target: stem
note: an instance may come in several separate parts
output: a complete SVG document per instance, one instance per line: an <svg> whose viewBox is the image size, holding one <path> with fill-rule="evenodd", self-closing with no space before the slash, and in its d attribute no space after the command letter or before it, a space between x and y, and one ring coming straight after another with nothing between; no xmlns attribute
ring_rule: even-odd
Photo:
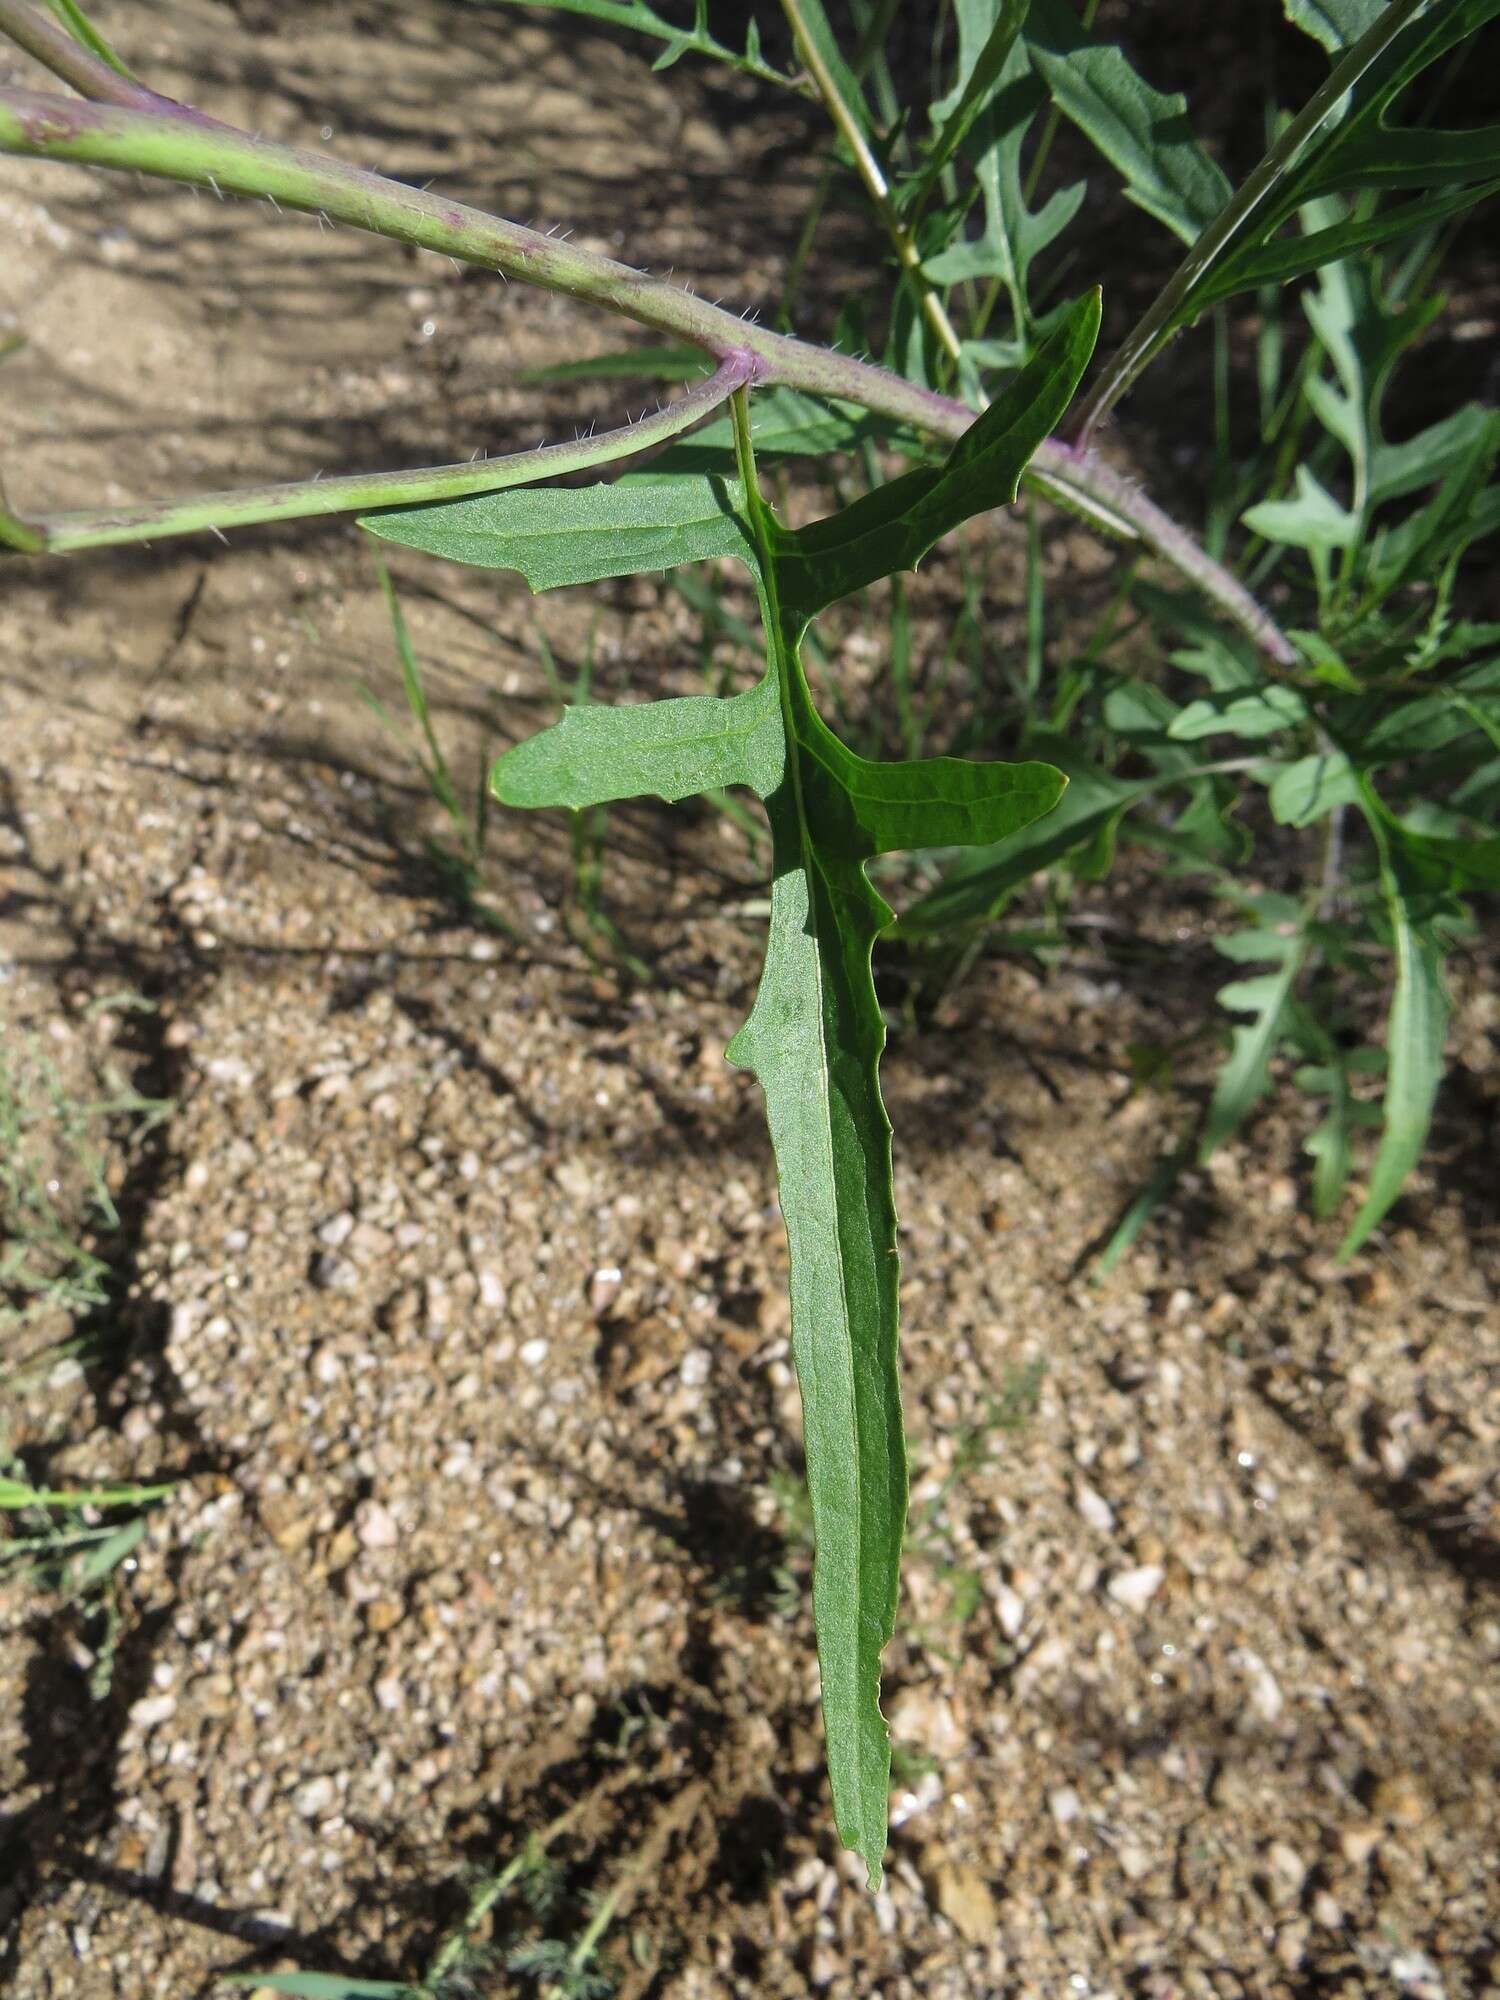
<svg viewBox="0 0 1500 2000"><path fill-rule="evenodd" d="M16 525L33 537L29 549L58 554L206 531L220 534L227 527L365 511L487 493L608 464L665 441L704 419L755 373L750 356L743 354L729 357L710 379L665 410L602 435L474 463L400 472L340 477L206 495L184 502L149 503L129 508L59 514ZM0 540L6 539L6 516L0 513Z"/></svg>
<svg viewBox="0 0 1500 2000"><path fill-rule="evenodd" d="M168 110L201 123L213 123L187 108L144 87L81 44L56 17L31 6L27 0L0 0L0 31L89 101L145 110Z"/></svg>
<svg viewBox="0 0 1500 2000"><path fill-rule="evenodd" d="M885 175L838 89L836 83L807 30L798 0L782 0L783 10L791 28L799 56L812 79L834 125L852 153L857 172L895 250L899 264L910 277L918 295L921 311L940 347L956 365L961 357L961 341L942 304L923 272L915 239L903 224L891 200Z"/></svg>
<svg viewBox="0 0 1500 2000"><path fill-rule="evenodd" d="M432 251L591 303L700 348L720 362L740 354L752 357L753 379L848 401L942 439L956 440L974 419L966 405L910 383L883 368L761 328L644 272L461 204L310 152L285 147L207 122L163 99L151 110L74 101L0 88L0 153L145 172L212 191L260 198ZM1093 454L1049 439L1038 449L1026 476L1040 491L1115 533L1137 538L1195 582L1220 609L1283 665L1296 659L1290 644L1245 587L1127 481ZM14 13L20 0L0 0L0 7Z"/></svg>
<svg viewBox="0 0 1500 2000"><path fill-rule="evenodd" d="M1242 584L1154 502L1090 448L1065 445L1052 438L1039 449L1028 468L1028 479L1045 495L1107 531L1137 539L1198 586L1219 609L1241 626L1278 666L1294 667L1297 653L1273 619Z"/></svg>
<svg viewBox="0 0 1500 2000"><path fill-rule="evenodd" d="M1076 437L1085 445L1104 416L1131 386L1173 334L1197 284L1218 261L1285 174L1302 149L1363 74L1375 62L1426 0L1392 0L1361 39L1347 52L1193 246L1156 299L1119 348L1086 397L1076 420Z"/></svg>

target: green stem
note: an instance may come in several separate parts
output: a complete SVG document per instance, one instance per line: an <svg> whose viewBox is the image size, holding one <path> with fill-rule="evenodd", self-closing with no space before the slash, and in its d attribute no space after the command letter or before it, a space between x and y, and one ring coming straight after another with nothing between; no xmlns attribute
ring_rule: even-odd
<svg viewBox="0 0 1500 2000"><path fill-rule="evenodd" d="M146 110L165 108L183 116L199 117L185 108L137 83L128 73L82 43L57 18L30 5L28 0L0 0L0 32L90 101Z"/></svg>
<svg viewBox="0 0 1500 2000"><path fill-rule="evenodd" d="M167 109L85 103L4 88L0 93L0 153L147 173L222 194L263 199L432 251L594 304L701 348L720 362L745 353L754 359L754 379L858 404L874 413L951 441L974 419L966 405L911 383L884 369L749 323L658 278L555 238L353 166L213 125L161 99ZM1138 539L1195 583L1276 660L1289 665L1296 655L1276 624L1235 578L1124 478L1098 458L1053 439L1039 447L1026 476L1039 491L1119 535ZM20 0L0 0L8 15Z"/></svg>
<svg viewBox="0 0 1500 2000"><path fill-rule="evenodd" d="M16 525L33 538L25 547L57 554L200 532L221 534L226 528L454 499L527 484L608 464L664 442L703 420L755 373L751 357L741 354L726 359L710 379L666 409L600 436L509 455L495 460L403 472L356 475L205 495L185 502L150 503L128 508L59 514ZM0 541L6 540L7 517L0 513Z"/></svg>
<svg viewBox="0 0 1500 2000"><path fill-rule="evenodd" d="M891 242L899 263L916 288L920 309L941 349L956 366L961 357L961 342L941 301L923 272L915 237L903 224L892 202L886 177L806 27L799 0L782 0L783 10L791 28L799 57L812 79L832 121L849 150L867 194Z"/></svg>
<svg viewBox="0 0 1500 2000"><path fill-rule="evenodd" d="M1202 233L1161 292L1113 356L1086 397L1075 419L1075 436L1085 445L1104 416L1132 385L1176 331L1197 283L1212 269L1286 173L1310 139L1426 0L1392 0L1293 119L1211 224Z"/></svg>

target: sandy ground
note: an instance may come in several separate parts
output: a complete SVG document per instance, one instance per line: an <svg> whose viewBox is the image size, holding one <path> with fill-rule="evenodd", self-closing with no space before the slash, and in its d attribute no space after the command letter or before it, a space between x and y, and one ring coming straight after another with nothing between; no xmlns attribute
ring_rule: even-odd
<svg viewBox="0 0 1500 2000"><path fill-rule="evenodd" d="M754 989L761 876L740 830L703 807L614 814L605 893L649 984L582 942L567 829L549 817L493 823L486 895L522 941L456 914L419 845L440 828L418 779L355 693L394 687L389 631L358 534L340 528L8 568L1 608L0 1010L81 1080L113 1060L174 1114L114 1158L119 1295L107 1360L55 1368L4 1413L38 1477L179 1479L137 1554L106 1697L89 1695L99 1622L15 1588L0 1600L0 1964L22 2000L207 1994L217 1973L292 1967L415 1979L480 1875L550 1828L554 1910L501 1901L471 1991L536 1990L504 1957L526 1939L576 1940L595 1896L618 1892L604 1953L621 1995L1472 1995L1500 1990L1496 1769L1500 1632L1500 1250L1492 1180L1500 1014L1479 953L1459 967L1454 1059L1429 1162L1371 1250L1345 1270L1308 1217L1300 1134L1275 1111L1180 1192L1111 1280L1090 1284L1086 1257L1180 1124L1187 1099L1131 1090L1131 1047L1191 1037L1217 980L1203 903L1130 877L1092 895L1101 945L1048 973L988 960L886 1059L904 1234L905 1367L917 1486L905 1605L886 1680L900 1755L888 1884L872 1902L835 1846L822 1767L775 1184L754 1090L719 1055ZM7 482L18 504L62 504L502 448L618 406L618 390L539 391L515 380L528 364L615 344L597 320L415 255L181 195L9 166L0 175L0 306L31 343L4 371ZM682 69L662 79L590 32L426 7L277 9L190 2L102 12L155 80L267 132L305 135L580 234L753 304L773 299L814 163L790 142L804 127ZM536 603L517 582L411 562L397 572L444 736L466 767L553 714L541 638L567 671L592 656L600 695L702 688L695 621L652 583ZM124 989L152 999L150 1014L92 1004ZM1181 1066L1183 1090L1209 1074L1207 1044Z"/></svg>

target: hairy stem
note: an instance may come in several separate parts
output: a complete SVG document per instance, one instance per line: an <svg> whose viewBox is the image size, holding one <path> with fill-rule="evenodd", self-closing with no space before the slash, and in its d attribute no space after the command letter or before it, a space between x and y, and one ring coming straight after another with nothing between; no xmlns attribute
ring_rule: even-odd
<svg viewBox="0 0 1500 2000"><path fill-rule="evenodd" d="M1086 444L1102 419L1170 340L1199 280L1212 269L1272 192L1320 126L1417 11L1425 0L1394 0L1334 68L1193 246L1167 283L1100 374L1076 413L1074 430L1079 443Z"/></svg>
<svg viewBox="0 0 1500 2000"><path fill-rule="evenodd" d="M974 417L964 404L914 385L885 369L748 323L660 278L449 199L307 151L286 147L199 119L164 99L149 109L68 99L0 89L0 153L142 172L213 192L262 199L425 249L596 305L698 347L721 362L741 353L753 357L754 378L856 403L870 411L944 439L958 437ZM1051 440L1034 457L1027 477L1045 494L1155 551L1198 584L1222 610L1283 664L1294 659L1290 644L1237 580L1102 460ZM0 0L12 12L21 0Z"/></svg>
<svg viewBox="0 0 1500 2000"><path fill-rule="evenodd" d="M185 502L151 503L119 509L63 513L15 524L32 537L29 549L59 554L205 531L221 534L228 527L323 516L471 496L603 466L664 442L702 421L756 374L752 357L742 353L727 358L710 379L666 409L602 435L479 462L402 472L348 476L204 495ZM6 538L6 517L0 513L0 542Z"/></svg>

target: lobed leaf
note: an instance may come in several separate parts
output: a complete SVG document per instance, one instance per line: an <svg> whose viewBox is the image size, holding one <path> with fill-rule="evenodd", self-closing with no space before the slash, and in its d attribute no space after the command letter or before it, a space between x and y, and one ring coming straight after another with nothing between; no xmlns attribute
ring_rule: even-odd
<svg viewBox="0 0 1500 2000"><path fill-rule="evenodd" d="M1219 734L1229 734L1242 738L1259 739L1303 722L1307 717L1306 703L1295 689L1269 681L1255 691L1195 699L1180 710L1170 723L1167 733L1173 742L1194 742Z"/></svg>
<svg viewBox="0 0 1500 2000"><path fill-rule="evenodd" d="M897 1258L889 1131L877 1078L885 1031L871 976L871 949L892 915L864 874L868 860L900 846L1001 842L1049 811L1063 792L1064 774L1042 763L970 765L948 757L888 765L857 756L817 716L798 654L808 620L826 604L920 558L945 529L1014 495L1027 458L1060 416L1088 359L1098 322L1097 296L1076 306L1008 394L959 439L942 465L911 474L801 532L784 528L759 496L745 399L736 397L741 481L715 489L743 509L731 548L757 574L768 653L767 676L748 695L579 711L499 760L492 782L503 800L578 807L646 790L668 797L744 785L764 799L773 837L773 883L765 962L752 1012L727 1053L763 1086L789 1243L793 1351L803 1398L806 1459L815 1531L814 1604L830 1776L839 1831L878 1884L885 1845L890 1748L879 1706L880 1657L893 1632L906 1508L906 1463L897 1366ZM588 516L586 569L601 574L597 514ZM637 480L644 503L692 482ZM513 540L494 539L490 554L519 567Z"/></svg>
<svg viewBox="0 0 1500 2000"><path fill-rule="evenodd" d="M915 567L943 535L977 513L1015 501L1022 469L1062 416L1097 337L1101 306L1097 290L1076 303L1027 369L958 439L940 466L915 470L869 493L834 515L791 536L779 529L775 554L782 609L798 632L817 611L885 576Z"/></svg>
<svg viewBox="0 0 1500 2000"><path fill-rule="evenodd" d="M1196 139L1186 118L1186 98L1157 92L1136 73L1121 49L1098 41L1085 32L1064 0L1034 0L1025 31L1028 51L1059 109L1084 133L1124 177L1126 193L1187 243L1194 243L1230 199L1232 189L1222 170Z"/></svg>
<svg viewBox="0 0 1500 2000"><path fill-rule="evenodd" d="M1500 127L1454 133L1391 124L1391 114L1402 95L1425 70L1500 13L1500 0L1447 0L1407 21L1383 47L1362 52L1365 31L1379 33L1385 9L1371 10L1351 0L1287 0L1289 14L1332 49L1353 41L1341 59L1350 81L1340 117L1325 122L1295 156L1280 165L1254 212L1254 227L1242 229L1194 275L1172 324L1187 324L1206 306L1245 290L1288 281L1342 258L1444 220L1500 191ZM1416 191L1413 199L1355 215L1306 235L1283 239L1279 232L1318 198L1368 187Z"/></svg>
<svg viewBox="0 0 1500 2000"><path fill-rule="evenodd" d="M1021 365L1029 356L1038 318L1031 295L1031 266L1071 223L1086 196L1085 183L1076 181L1054 192L1037 211L1026 200L1023 152L1032 123L1047 101L1047 92L1031 66L1024 43L1018 42L1008 52L995 92L978 127L981 148L973 170L981 195L984 223L980 238L953 242L923 261L924 274L943 286L980 277L1000 279L1010 297L1014 338L1002 343L967 342L979 365Z"/></svg>
<svg viewBox="0 0 1500 2000"><path fill-rule="evenodd" d="M1351 548L1358 535L1357 517L1337 503L1306 466L1297 467L1295 496L1285 500L1264 502L1247 510L1242 517L1245 527L1269 540L1319 552Z"/></svg>

